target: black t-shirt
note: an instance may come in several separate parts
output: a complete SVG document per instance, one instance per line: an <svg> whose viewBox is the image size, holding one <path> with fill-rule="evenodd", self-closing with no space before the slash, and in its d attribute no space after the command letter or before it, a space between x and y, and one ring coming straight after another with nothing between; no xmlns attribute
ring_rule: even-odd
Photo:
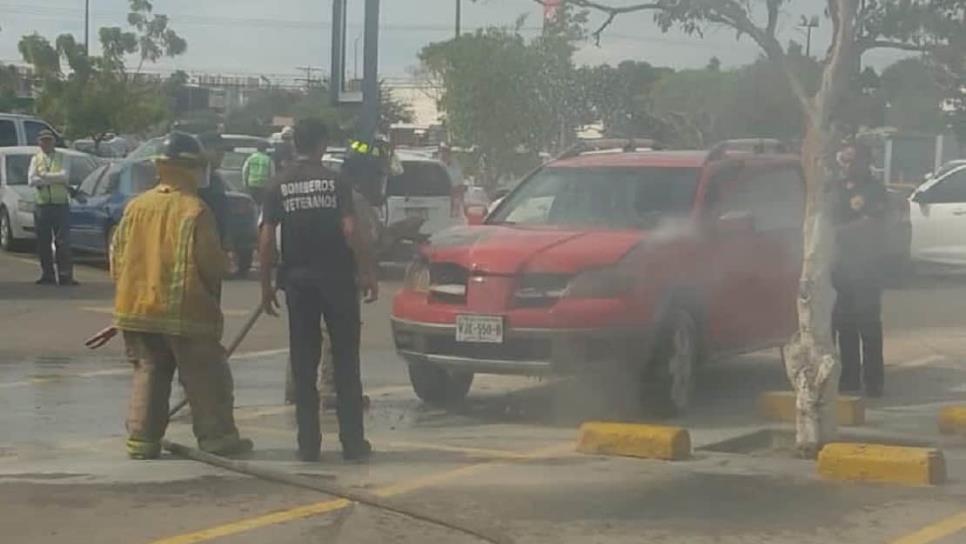
<svg viewBox="0 0 966 544"><path fill-rule="evenodd" d="M263 219L267 225L281 225L282 251L282 275L287 279L339 280L352 279L355 275L355 266L353 254L342 230L342 217L354 214L351 187L337 176L337 174L314 161L299 159L277 176L268 187L264 202Z"/></svg>

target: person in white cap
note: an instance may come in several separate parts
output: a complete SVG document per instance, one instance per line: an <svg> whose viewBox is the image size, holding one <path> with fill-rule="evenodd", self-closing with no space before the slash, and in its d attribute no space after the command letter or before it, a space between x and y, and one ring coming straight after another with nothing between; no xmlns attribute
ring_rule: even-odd
<svg viewBox="0 0 966 544"><path fill-rule="evenodd" d="M35 223L37 242L37 250L43 274L36 283L42 285L76 286L78 282L73 278L73 265L70 239L71 235L69 207L70 191L64 155L56 149L56 136L51 130L42 130L38 136L39 151L30 162L28 178L29 185L37 190L35 214Z"/></svg>

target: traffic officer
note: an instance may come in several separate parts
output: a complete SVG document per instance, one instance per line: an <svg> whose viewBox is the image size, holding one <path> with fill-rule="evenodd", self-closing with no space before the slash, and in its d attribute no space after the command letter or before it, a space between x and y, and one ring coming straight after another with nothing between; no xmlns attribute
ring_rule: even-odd
<svg viewBox="0 0 966 544"><path fill-rule="evenodd" d="M258 205L261 206L263 202L263 194L265 186L268 182L275 174L275 166L273 160L266 152L268 148L268 143L263 141L258 141L256 148L256 152L249 156L243 164L242 173L242 178L246 189Z"/></svg>
<svg viewBox="0 0 966 544"><path fill-rule="evenodd" d="M838 295L833 313L833 324L837 334L842 365L840 388L843 392L856 392L864 389L868 396L877 397L882 395L884 383L883 339L881 315L881 302L883 286L882 266L887 244L885 225L889 211L887 192L883 184L871 175L871 153L868 147L853 142L842 149L838 158L844 173L832 192L831 215L836 234L837 250L832 267L832 281Z"/></svg>
<svg viewBox="0 0 966 544"><path fill-rule="evenodd" d="M376 290L374 278L357 278L356 253L354 247L356 220L350 186L320 162L327 143L327 129L319 119L299 121L294 131L296 157L291 166L281 172L266 190L259 248L263 301L265 312L277 317L278 304L272 279L276 253L275 230L281 228L282 248L279 281L285 291L289 318L291 367L294 375L299 458L305 461L319 461L321 442L317 380L322 347L321 324L323 317L332 340L340 440L344 460L368 459L372 447L364 438L362 394L359 357L360 341L360 318L359 289L370 297Z"/></svg>
<svg viewBox="0 0 966 544"><path fill-rule="evenodd" d="M168 419L168 407L172 379L176 368L191 407L194 433L203 452L226 455L251 451L252 441L240 438L233 417L233 381L222 344L223 317L219 301L226 265L213 214L196 193L207 182L206 163L200 142L189 134L174 132L168 136L163 156L157 158L158 186L130 201L113 238L111 272L116 284L114 326L123 333L127 354L134 367L133 387L127 422L129 456L136 459L158 458Z"/></svg>
<svg viewBox="0 0 966 544"><path fill-rule="evenodd" d="M37 241L37 250L42 270L42 276L35 282L39 285L48 285L75 286L79 283L73 278L73 270L69 206L70 192L64 155L55 148L56 136L51 130L41 130L38 136L38 143L40 150L31 160L29 167L28 184L36 189L35 225ZM54 266L55 258L52 243L56 249L56 272Z"/></svg>

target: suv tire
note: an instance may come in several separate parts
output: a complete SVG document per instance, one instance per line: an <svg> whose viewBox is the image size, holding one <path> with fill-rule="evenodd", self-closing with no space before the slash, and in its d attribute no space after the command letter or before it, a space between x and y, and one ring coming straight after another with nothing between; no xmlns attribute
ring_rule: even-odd
<svg viewBox="0 0 966 544"><path fill-rule="evenodd" d="M682 308L675 308L670 313L661 330L649 376L652 380L644 390L650 392L645 401L659 416L671 417L683 414L689 409L693 399L696 381L695 377L702 353L698 323L690 311Z"/></svg>
<svg viewBox="0 0 966 544"><path fill-rule="evenodd" d="M413 362L408 365L410 380L416 395L423 401L429 404L443 406L455 404L463 401L467 395L473 382L474 374L470 372L449 371L431 363L423 362Z"/></svg>
<svg viewBox="0 0 966 544"><path fill-rule="evenodd" d="M7 252L12 252L21 250L24 246L23 242L14 238L13 234L12 225L9 214L6 208L0 208L0 248Z"/></svg>
<svg viewBox="0 0 966 544"><path fill-rule="evenodd" d="M238 250L234 253L235 259L235 274L237 278L245 278L252 268L254 257L254 249L244 249L242 250Z"/></svg>

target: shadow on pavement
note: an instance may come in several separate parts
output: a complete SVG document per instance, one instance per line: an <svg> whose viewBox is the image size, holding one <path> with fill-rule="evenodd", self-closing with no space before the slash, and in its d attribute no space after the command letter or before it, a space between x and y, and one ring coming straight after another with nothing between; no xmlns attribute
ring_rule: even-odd
<svg viewBox="0 0 966 544"><path fill-rule="evenodd" d="M114 289L112 284L104 282L83 283L79 286L73 287L47 286L38 286L32 282L14 281L0 281L0 300L13 300L20 301L43 300L112 300Z"/></svg>

